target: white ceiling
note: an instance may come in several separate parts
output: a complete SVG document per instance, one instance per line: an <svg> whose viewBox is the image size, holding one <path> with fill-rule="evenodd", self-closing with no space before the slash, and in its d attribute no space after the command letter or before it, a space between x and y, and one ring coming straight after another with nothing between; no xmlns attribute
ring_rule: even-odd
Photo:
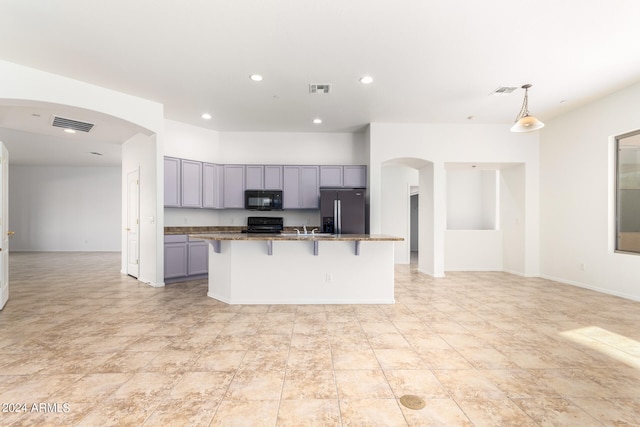
<svg viewBox="0 0 640 427"><path fill-rule="evenodd" d="M498 123L509 127L521 107L523 91L519 90L508 96L488 96L496 87L534 84L529 93L531 113L545 121L597 98L640 81L640 2L636 0L487 0L483 1L457 0L189 0L113 0L100 2L81 0L38 1L4 0L0 1L0 59L40 69L163 103L167 118L221 131L312 131L333 132L356 131L373 122L464 123ZM78 135L60 135L60 129L50 129L44 118L63 113L44 105L39 112L12 106L0 108L0 136L10 148L12 161L39 163L55 156L43 150L54 145L69 164L80 164L88 151L110 151L133 131L83 110L70 118L95 122L106 120L104 136L81 135L96 144L96 148L75 153ZM309 83L331 83L330 95L309 95ZM372 85L361 85L357 79L366 73L374 78ZM265 79L257 84L249 79L251 73L261 73ZM206 123L199 116L206 111L214 116ZM316 116L323 119L321 126L311 123ZM32 148L29 142L39 140L39 144ZM99 156L89 156L94 164ZM20 133L20 143L13 142Z"/></svg>

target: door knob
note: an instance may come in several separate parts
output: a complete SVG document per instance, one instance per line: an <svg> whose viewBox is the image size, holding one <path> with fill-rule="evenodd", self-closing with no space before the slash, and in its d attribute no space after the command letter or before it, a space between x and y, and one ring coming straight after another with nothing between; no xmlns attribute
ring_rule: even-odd
<svg viewBox="0 0 640 427"><path fill-rule="evenodd" d="M15 232L13 231L9 231L8 230L7 235L11 237L11 236L15 235Z"/></svg>

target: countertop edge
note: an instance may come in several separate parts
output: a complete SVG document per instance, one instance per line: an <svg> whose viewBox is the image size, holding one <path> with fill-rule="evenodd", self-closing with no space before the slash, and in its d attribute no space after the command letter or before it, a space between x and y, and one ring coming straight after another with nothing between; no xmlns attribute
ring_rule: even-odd
<svg viewBox="0 0 640 427"><path fill-rule="evenodd" d="M317 237L305 236L284 236L277 234L254 234L231 232L220 232L218 233L207 233L189 234L189 238L196 239L226 241L404 241L405 239L401 237L379 234L347 234L331 236L321 236Z"/></svg>

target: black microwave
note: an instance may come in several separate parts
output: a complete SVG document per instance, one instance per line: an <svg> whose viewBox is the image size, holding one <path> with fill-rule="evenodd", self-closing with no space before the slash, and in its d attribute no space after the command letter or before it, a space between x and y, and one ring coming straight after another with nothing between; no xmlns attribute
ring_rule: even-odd
<svg viewBox="0 0 640 427"><path fill-rule="evenodd" d="M266 211L271 210L282 210L282 190L245 190L245 209Z"/></svg>

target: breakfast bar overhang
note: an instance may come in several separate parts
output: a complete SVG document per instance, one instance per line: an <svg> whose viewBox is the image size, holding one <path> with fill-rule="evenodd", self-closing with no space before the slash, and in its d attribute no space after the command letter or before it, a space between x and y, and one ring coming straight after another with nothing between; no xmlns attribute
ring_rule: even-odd
<svg viewBox="0 0 640 427"><path fill-rule="evenodd" d="M189 237L209 241L209 273L208 296L229 304L394 304L394 242L404 240L398 237L383 235L353 234L321 236L311 235L291 235L271 234L257 235L241 233L193 234Z"/></svg>

